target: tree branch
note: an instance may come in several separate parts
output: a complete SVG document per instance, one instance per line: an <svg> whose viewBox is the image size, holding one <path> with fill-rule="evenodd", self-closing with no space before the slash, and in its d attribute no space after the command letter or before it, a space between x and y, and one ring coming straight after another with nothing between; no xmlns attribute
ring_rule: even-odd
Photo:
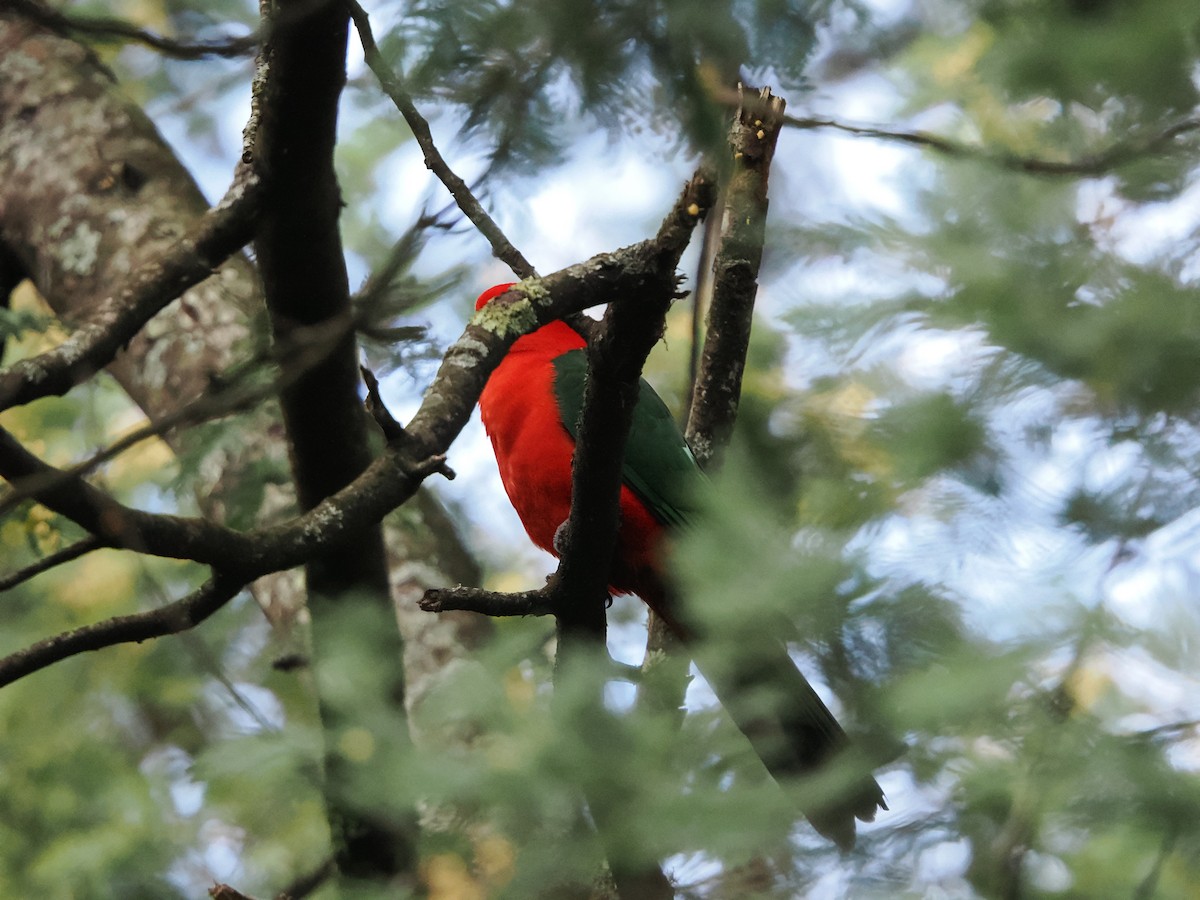
<svg viewBox="0 0 1200 900"><path fill-rule="evenodd" d="M767 192L770 167L786 103L765 88L752 101L739 103L730 134L733 169L726 192L721 234L713 264L713 294L707 321L707 331L689 412L686 437L701 467L717 466L732 433L739 402L764 243L768 203Z"/></svg>
<svg viewBox="0 0 1200 900"><path fill-rule="evenodd" d="M105 547L105 543L92 534L82 539L16 571L0 578L0 592L5 592L46 571L74 560L93 551Z"/></svg>
<svg viewBox="0 0 1200 900"><path fill-rule="evenodd" d="M1153 134L1120 141L1101 151L1072 160L1054 160L993 151L981 146L964 143L929 132L889 128L884 126L851 124L824 117L787 117L782 121L785 126L804 130L823 129L834 130L847 134L922 147L952 158L974 159L1017 172L1048 176L1101 176L1122 165L1161 150L1183 135L1200 130L1200 118L1183 119Z"/></svg>
<svg viewBox="0 0 1200 900"><path fill-rule="evenodd" d="M119 351L157 313L191 287L212 276L214 269L249 242L259 209L260 197L258 178L247 174L237 177L222 201L205 214L192 236L179 241L163 255L142 265L129 277L123 287L97 305L86 321L59 346L0 371L0 411L46 396L61 395L110 363Z"/></svg>
<svg viewBox="0 0 1200 900"><path fill-rule="evenodd" d="M253 549L249 535L201 519L143 512L124 505L83 480L42 462L18 442L7 430L0 428L0 476L9 481L17 491L24 493L26 483L35 485L27 493L52 510L74 522L108 546L175 558L190 559L220 566L223 555L231 567L248 559L247 553Z"/></svg>
<svg viewBox="0 0 1200 900"><path fill-rule="evenodd" d="M690 360L690 390L685 437L702 470L717 468L734 427L749 340L765 231L768 175L785 103L765 89L748 102L739 87L740 103L733 116L729 137L733 168L723 191L721 222L706 221L701 267L711 259L711 298L702 350L698 325L700 317L699 277L693 313L693 350ZM646 677L638 692L638 706L681 719L689 675L690 654L663 618L652 609L648 617L646 650L642 667Z"/></svg>
<svg viewBox="0 0 1200 900"><path fill-rule="evenodd" d="M279 392L293 477L301 509L310 510L357 479L372 461L365 417L358 396L358 350L353 332L341 325L352 318L348 278L339 227L342 198L334 166L338 109L345 81L349 18L343 3L272 0L263 21L272 36L264 49L266 72L252 157L268 191L255 242L273 340L288 341L298 330L329 330L338 335L324 356L303 369ZM417 882L418 812L412 801L387 802L377 792L388 762L412 749L406 722L403 645L390 596L387 563L379 518L362 517L350 526L345 539L328 545L306 561L305 570L315 681L324 741L324 795L339 875L375 885ZM350 728L365 729L380 750L365 761L350 758L340 737ZM348 660L339 654L351 646L371 675L354 679L355 690L344 690Z"/></svg>
<svg viewBox="0 0 1200 900"><path fill-rule="evenodd" d="M434 143L428 123L403 87L401 77L387 65L377 47L369 22L369 17L357 0L343 0L348 8L363 47L366 62L409 126L423 153L427 167L435 174L451 194L459 208L491 244L494 256L506 263L519 278L537 277L536 270L511 242L483 207L468 186L449 166Z"/></svg>
<svg viewBox="0 0 1200 900"><path fill-rule="evenodd" d="M182 426L206 422L248 408L257 401L277 393L278 381L266 384L250 386L218 383L210 393L205 394L148 424L127 434L87 456L67 469L47 471L40 475L31 475L22 480L22 484L0 498L0 516L5 515L21 502L34 497L41 491L74 479L80 479L139 443L157 437L163 437Z"/></svg>
<svg viewBox="0 0 1200 900"><path fill-rule="evenodd" d="M439 613L454 610L467 611L495 617L554 615L554 597L549 587L519 592L495 592L473 587L460 586L453 588L428 589L417 603L422 611Z"/></svg>
<svg viewBox="0 0 1200 900"><path fill-rule="evenodd" d="M123 643L136 642L188 630L206 619L220 609L244 587L244 580L217 575L187 596L165 606L144 612L112 618L46 639L0 659L0 688L25 676L71 656Z"/></svg>
<svg viewBox="0 0 1200 900"><path fill-rule="evenodd" d="M676 267L685 242L667 236L690 235L716 197L714 179L706 172L697 172L660 228L658 238L673 246L656 275L639 284L634 302L609 305L598 338L589 344L587 377L573 463L571 511L564 537L555 590L564 601L556 604L560 654L565 641L582 638L586 643L604 643L608 580L616 545L625 446L639 392L640 374L651 349L661 337L666 314L677 293Z"/></svg>
<svg viewBox="0 0 1200 900"><path fill-rule="evenodd" d="M124 20L112 17L88 17L68 15L33 0L2 0L0 6L7 6L32 21L63 34L85 34L93 37L115 39L143 45L178 60L197 60L213 56L231 58L246 56L254 52L260 41L259 33L215 40L191 42L169 38L138 27Z"/></svg>

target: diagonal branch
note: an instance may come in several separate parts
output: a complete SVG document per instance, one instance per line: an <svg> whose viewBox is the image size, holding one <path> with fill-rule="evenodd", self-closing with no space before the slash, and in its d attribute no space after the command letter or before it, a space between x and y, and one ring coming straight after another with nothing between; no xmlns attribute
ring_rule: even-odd
<svg viewBox="0 0 1200 900"><path fill-rule="evenodd" d="M192 236L180 240L169 252L144 264L134 272L121 289L98 304L87 320L57 347L0 371L0 411L43 397L63 394L110 363L119 351L155 315L186 290L212 276L214 269L249 242L259 209L260 195L258 178L243 172L237 177L222 201L205 215Z"/></svg>
<svg viewBox="0 0 1200 900"><path fill-rule="evenodd" d="M357 0L344 0L349 10L363 47L366 62L408 124L423 153L427 166L443 183L461 210L491 244L494 256L506 263L519 278L536 277L536 270L511 242L483 207L468 186L450 167L434 143L428 123L416 107L411 97L403 88L401 77L388 66L377 47L369 22L369 17Z"/></svg>
<svg viewBox="0 0 1200 900"><path fill-rule="evenodd" d="M1103 175L1122 165L1168 148L1178 137L1200 130L1200 118L1185 118L1153 134L1120 141L1103 150L1071 160L1054 160L993 151L981 146L961 142L925 131L897 129L875 125L853 124L822 117L787 117L783 118L786 126L803 130L826 129L852 135L923 147L952 158L975 159L1013 171L1046 176L1096 176Z"/></svg>
<svg viewBox="0 0 1200 900"><path fill-rule="evenodd" d="M34 0L3 0L0 6L7 6L32 21L63 34L82 34L100 38L116 39L143 45L178 60L198 60L213 56L228 58L244 57L253 53L261 39L257 33L208 41L192 42L174 39L143 29L124 20L113 17L88 17L68 15Z"/></svg>
<svg viewBox="0 0 1200 900"><path fill-rule="evenodd" d="M245 583L241 579L224 577L217 575L190 594L165 606L139 613L116 617L43 640L0 660L0 688L25 676L71 656L123 643L138 642L191 629L219 610L243 588Z"/></svg>
<svg viewBox="0 0 1200 900"><path fill-rule="evenodd" d="M573 463L571 513L564 536L557 589L565 602L557 610L561 649L564 638L603 643L609 578L619 522L619 497L623 476L624 450L639 392L640 373L651 350L662 336L666 314L677 293L676 269L683 242L671 242L680 249L667 258L657 274L639 285L633 302L609 305L598 337L588 346L588 371ZM660 229L659 236L670 233L690 234L715 199L715 180L706 172L698 172L688 184Z"/></svg>
<svg viewBox="0 0 1200 900"><path fill-rule="evenodd" d="M90 535L10 574L0 577L0 592L5 592L51 569L74 560L95 550L105 547L105 543L94 535Z"/></svg>

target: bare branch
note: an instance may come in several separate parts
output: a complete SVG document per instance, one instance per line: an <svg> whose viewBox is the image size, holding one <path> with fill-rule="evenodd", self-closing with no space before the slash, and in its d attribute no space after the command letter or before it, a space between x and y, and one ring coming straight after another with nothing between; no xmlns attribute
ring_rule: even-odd
<svg viewBox="0 0 1200 900"><path fill-rule="evenodd" d="M240 579L216 576L189 595L162 607L140 613L116 617L51 637L0 659L0 688L70 656L123 643L140 642L156 637L188 630L206 619L220 609L244 587L245 582Z"/></svg>
<svg viewBox="0 0 1200 900"><path fill-rule="evenodd" d="M100 466L141 442L157 437L162 437L182 426L204 422L239 411L276 392L278 383L269 383L261 385L243 386L220 383L210 392L161 417L156 421L128 433L105 447L101 448L67 469L47 471L40 475L26 477L22 483L0 499L0 516L7 513L22 501L36 496L38 492L69 480L82 478Z"/></svg>
<svg viewBox="0 0 1200 900"><path fill-rule="evenodd" d="M74 560L95 550L105 547L105 543L94 535L90 535L45 557L21 569L0 578L0 592L5 592L46 571Z"/></svg>
<svg viewBox="0 0 1200 900"><path fill-rule="evenodd" d="M491 244L494 256L506 263L519 278L537 277L536 270L511 242L483 207L468 186L449 166L434 143L428 123L403 87L401 77L388 66L377 47L369 22L369 17L357 0L345 0L363 47L366 62L408 124L423 153L427 167L441 180L461 210Z"/></svg>
<svg viewBox="0 0 1200 900"><path fill-rule="evenodd" d="M540 616L554 614L554 597L549 586L539 589L513 593L494 592L472 587L459 586L454 588L428 589L417 605L424 611L437 613L455 610L468 611L496 617L525 616Z"/></svg>
<svg viewBox="0 0 1200 900"><path fill-rule="evenodd" d="M756 97L745 99L738 107L730 134L734 168L725 192L725 208L718 247L713 263L713 294L707 322L707 332L694 389L686 431L688 441L701 467L719 464L721 454L732 433L739 402L765 236L769 170L784 113L785 102L764 88Z"/></svg>
<svg viewBox="0 0 1200 900"><path fill-rule="evenodd" d="M389 444L402 440L406 437L406 433L402 425L394 418L384 402L379 392L378 380L372 371L365 366L360 365L360 372L367 390L367 398L364 402L364 407L379 426Z"/></svg>
<svg viewBox="0 0 1200 900"><path fill-rule="evenodd" d="M41 461L20 444L7 430L0 428L0 476L9 481L18 492L23 492L26 484L32 482L36 486L28 492L44 505L74 522L108 546L179 558L192 558L220 565L222 554L231 566L251 548L246 535L202 519L148 513L125 506L81 478L73 476Z"/></svg>
<svg viewBox="0 0 1200 900"><path fill-rule="evenodd" d="M193 235L178 242L170 252L139 267L120 290L98 304L86 323L74 331L68 339L55 348L0 370L0 411L44 396L61 395L110 363L120 349L154 316L184 291L211 276L215 268L248 243L252 236L260 200L259 180L248 172L236 179L223 200L205 214Z"/></svg>
<svg viewBox="0 0 1200 900"><path fill-rule="evenodd" d="M624 449L638 396L640 374L650 351L662 335L666 313L676 296L676 266L685 242L672 241L674 255L669 266L663 265L657 277L640 284L635 302L609 305L598 339L589 345L587 377L572 469L572 501L555 588L564 601L556 604L561 659L565 637L603 643L605 634L605 611L609 596L607 588L619 522L619 498L623 475ZM699 171L686 187L660 229L659 236L682 233L689 236L715 199L715 183L710 174Z"/></svg>
<svg viewBox="0 0 1200 900"><path fill-rule="evenodd" d="M127 21L112 17L89 17L67 15L34 0L4 0L1 5L9 7L34 22L64 34L82 34L105 39L114 39L144 45L175 59L196 60L213 56L231 58L247 56L254 52L260 41L260 35L256 33L235 37L193 42L169 38L141 28Z"/></svg>
<svg viewBox="0 0 1200 900"><path fill-rule="evenodd" d="M974 159L1014 171L1047 176L1097 176L1105 174L1122 165L1166 148L1181 136L1200 129L1200 118L1183 119L1151 135L1131 138L1116 143L1104 150L1072 160L1053 160L993 151L981 146L964 143L929 132L889 128L884 126L852 124L821 117L789 117L784 117L784 126L805 130L828 129L852 135L901 143L926 148L952 158Z"/></svg>

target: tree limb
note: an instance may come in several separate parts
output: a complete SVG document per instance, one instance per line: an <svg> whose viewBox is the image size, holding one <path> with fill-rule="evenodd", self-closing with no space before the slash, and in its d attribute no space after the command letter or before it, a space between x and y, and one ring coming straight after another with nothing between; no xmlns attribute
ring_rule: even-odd
<svg viewBox="0 0 1200 900"><path fill-rule="evenodd" d="M0 411L46 396L61 395L107 365L152 317L189 288L212 276L214 269L249 242L260 205L259 179L248 175L236 178L222 202L205 214L192 236L180 240L170 250L140 266L119 290L95 306L87 321L58 346L0 371Z"/></svg>
<svg viewBox="0 0 1200 900"><path fill-rule="evenodd" d="M221 608L245 586L244 580L217 575L190 594L165 606L139 613L115 617L46 639L0 659L0 688L25 676L71 656L123 643L138 642L187 630L199 624Z"/></svg>
<svg viewBox="0 0 1200 900"><path fill-rule="evenodd" d="M449 166L435 144L427 121L421 114L410 96L403 88L401 77L387 65L377 47L369 22L369 17L357 0L344 0L349 10L364 50L365 60L409 126L423 153L427 167L435 174L451 194L460 209L490 243L494 256L506 263L519 278L537 277L536 270L511 242L484 208L467 185Z"/></svg>
<svg viewBox="0 0 1200 900"><path fill-rule="evenodd" d="M299 330L330 331L329 350L283 385L280 398L294 484L301 509L310 510L354 481L372 461L366 419L358 398L358 350L353 332L342 324L352 319L348 278L339 227L342 198L334 166L338 109L345 81L349 18L343 3L276 0L265 5L264 28L272 33L263 53L266 71L252 156L268 195L254 240L273 340L286 342ZM403 645L391 601L386 557L379 517L362 517L350 526L345 539L329 544L306 560L305 571L315 682L324 740L324 795L339 876L373 885L417 882L418 812L413 802L389 802L377 793L388 762L412 750L406 722ZM350 729L364 729L380 751L365 760L350 758L340 737ZM349 646L366 664L352 691L341 689L349 660L338 654Z"/></svg>
<svg viewBox="0 0 1200 900"><path fill-rule="evenodd" d="M1120 141L1103 150L1071 160L1054 160L993 151L985 147L961 142L925 131L897 129L884 126L853 124L822 117L796 117L786 116L783 123L788 127L805 130L821 129L834 130L841 133L922 147L952 158L974 159L1014 171L1045 176L1090 177L1103 175L1122 165L1163 149L1182 136L1200 129L1200 118L1183 119L1153 134Z"/></svg>
<svg viewBox="0 0 1200 900"><path fill-rule="evenodd" d="M68 15L34 0L2 0L0 6L7 6L30 20L63 34L85 34L93 37L115 39L143 45L172 58L182 60L198 60L213 56L231 58L247 56L254 52L260 41L259 33L213 40L192 42L169 38L144 29L118 18Z"/></svg>
<svg viewBox="0 0 1200 900"><path fill-rule="evenodd" d="M753 101L740 103L730 134L733 168L727 188L721 234L713 264L713 294L707 321L707 330L688 418L686 437L701 467L719 466L721 454L732 433L739 401L765 237L768 177L785 107L785 102L764 88Z"/></svg>
<svg viewBox="0 0 1200 900"><path fill-rule="evenodd" d="M46 571L74 560L93 551L105 547L105 543L92 534L42 558L10 574L0 577L0 592L5 592Z"/></svg>
<svg viewBox="0 0 1200 900"><path fill-rule="evenodd" d="M554 611L552 591L548 587L520 592L495 592L473 587L460 586L453 588L437 588L427 590L419 602L420 610L437 613L455 610L472 612L495 617L553 615Z"/></svg>

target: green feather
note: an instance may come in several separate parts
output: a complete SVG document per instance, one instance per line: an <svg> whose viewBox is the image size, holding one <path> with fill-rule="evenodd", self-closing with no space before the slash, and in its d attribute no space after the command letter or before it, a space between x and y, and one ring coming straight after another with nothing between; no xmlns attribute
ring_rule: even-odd
<svg viewBox="0 0 1200 900"><path fill-rule="evenodd" d="M684 525L695 516L697 493L703 476L679 429L664 402L645 380L641 378L623 465L623 480L661 523L674 528ZM578 424L582 407L587 366L585 350L578 349L563 353L554 359L555 374L554 389L562 422L573 439L577 438Z"/></svg>

